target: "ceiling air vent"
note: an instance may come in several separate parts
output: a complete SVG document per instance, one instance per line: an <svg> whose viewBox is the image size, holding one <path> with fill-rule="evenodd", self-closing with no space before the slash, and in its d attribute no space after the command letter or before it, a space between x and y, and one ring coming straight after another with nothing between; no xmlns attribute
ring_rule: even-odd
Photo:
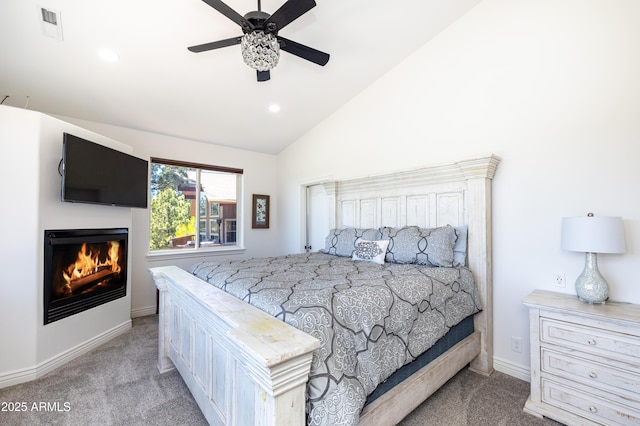
<svg viewBox="0 0 640 426"><path fill-rule="evenodd" d="M60 12L56 10L42 7L38 6L40 24L42 35L53 38L59 41L63 40L61 17Z"/></svg>
<svg viewBox="0 0 640 426"><path fill-rule="evenodd" d="M53 11L42 8L41 7L42 19L45 23L48 23L53 25L57 25L57 13Z"/></svg>

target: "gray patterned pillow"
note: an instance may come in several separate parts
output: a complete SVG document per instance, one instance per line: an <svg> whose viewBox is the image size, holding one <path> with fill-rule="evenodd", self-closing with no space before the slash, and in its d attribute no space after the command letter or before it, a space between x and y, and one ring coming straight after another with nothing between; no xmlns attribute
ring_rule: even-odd
<svg viewBox="0 0 640 426"><path fill-rule="evenodd" d="M334 255L347 257L351 257L356 247L356 239L361 238L368 240L379 240L381 235L379 229L347 228L342 229L332 229L327 236L325 242L325 248L323 252Z"/></svg>
<svg viewBox="0 0 640 426"><path fill-rule="evenodd" d="M410 226L399 228L390 228L386 227L381 229L382 239L390 239L386 257L386 262L406 264L419 264L433 266L452 267L454 258L453 247L456 240L456 235L453 227L449 226L434 228L420 228L416 226Z"/></svg>

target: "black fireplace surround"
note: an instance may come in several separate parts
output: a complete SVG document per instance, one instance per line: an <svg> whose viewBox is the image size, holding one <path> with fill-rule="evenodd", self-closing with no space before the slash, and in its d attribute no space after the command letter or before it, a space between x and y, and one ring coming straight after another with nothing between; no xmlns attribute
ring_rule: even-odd
<svg viewBox="0 0 640 426"><path fill-rule="evenodd" d="M126 296L127 262L128 229L124 228L109 229L46 230L44 234L44 325Z"/></svg>

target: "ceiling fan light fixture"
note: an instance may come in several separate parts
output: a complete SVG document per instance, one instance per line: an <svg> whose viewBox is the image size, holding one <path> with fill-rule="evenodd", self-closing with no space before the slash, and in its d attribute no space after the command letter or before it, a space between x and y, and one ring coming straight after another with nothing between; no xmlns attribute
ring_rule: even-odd
<svg viewBox="0 0 640 426"><path fill-rule="evenodd" d="M280 46L278 41L275 35L271 33L266 33L258 30L243 35L241 39L241 49L244 62L250 67L259 71L267 71L272 69L277 65L279 60Z"/></svg>

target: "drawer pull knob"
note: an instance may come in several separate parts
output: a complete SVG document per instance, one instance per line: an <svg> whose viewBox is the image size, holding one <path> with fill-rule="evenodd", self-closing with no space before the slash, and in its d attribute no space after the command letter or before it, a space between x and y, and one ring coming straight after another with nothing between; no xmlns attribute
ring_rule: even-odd
<svg viewBox="0 0 640 426"><path fill-rule="evenodd" d="M595 339L591 338L588 340L588 344L591 345L596 345L597 343L597 341Z"/></svg>
<svg viewBox="0 0 640 426"><path fill-rule="evenodd" d="M598 411L596 407L592 406L590 406L589 409L590 412L593 413L597 413L597 411Z"/></svg>
<svg viewBox="0 0 640 426"><path fill-rule="evenodd" d="M589 375L589 377L593 379L597 378L597 373L595 372L590 372Z"/></svg>

